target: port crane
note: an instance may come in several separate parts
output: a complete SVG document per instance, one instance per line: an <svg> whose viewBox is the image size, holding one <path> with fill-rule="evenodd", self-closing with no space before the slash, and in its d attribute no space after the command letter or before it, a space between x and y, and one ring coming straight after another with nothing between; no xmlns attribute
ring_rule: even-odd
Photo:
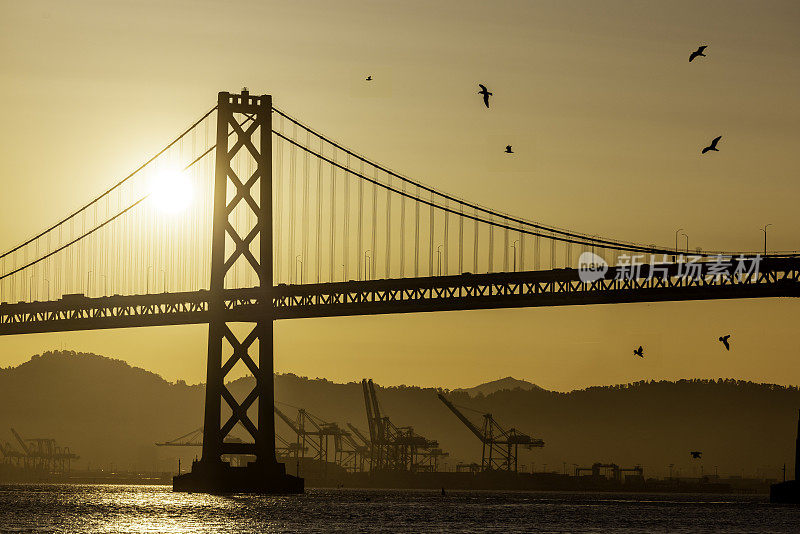
<svg viewBox="0 0 800 534"><path fill-rule="evenodd" d="M605 478L608 478L608 473L611 472L611 479L621 483L624 473L630 473L638 477L643 477L643 469L639 464L631 468L622 468L618 465L614 463L608 463L596 462L590 467L575 467L575 476L580 477L582 472L589 472L593 478L597 478L601 477L601 470L605 470Z"/></svg>
<svg viewBox="0 0 800 534"><path fill-rule="evenodd" d="M58 446L56 440L51 438L33 438L23 439L15 429L11 427L11 432L19 444L23 452L20 456L25 467L50 473L65 473L70 471L72 460L76 460L80 457L70 451L69 447L64 447Z"/></svg>
<svg viewBox="0 0 800 534"><path fill-rule="evenodd" d="M156 442L155 446L177 446L202 447L203 426L174 439L162 442Z"/></svg>
<svg viewBox="0 0 800 534"><path fill-rule="evenodd" d="M351 433L349 437L352 448L358 452L358 460L360 463L359 471L364 471L364 462L370 459L372 455L372 444L369 438L368 438L355 426L348 422L347 425Z"/></svg>
<svg viewBox="0 0 800 534"><path fill-rule="evenodd" d="M203 431L203 427L199 427L181 436L166 441L154 443L157 446L182 447L202 447ZM286 440L276 433L276 454L283 454L284 457L297 456L295 448L298 445L286 443ZM222 456L235 465L245 465L252 457L246 455L230 454L226 454ZM240 443L244 442L240 438L228 435L224 441L227 443Z"/></svg>
<svg viewBox="0 0 800 534"><path fill-rule="evenodd" d="M371 470L395 470L416 472L435 470L437 466L438 458L448 455L439 448L438 441L428 439L416 433L411 426L399 427L392 423L389 417L381 412L373 380L362 379L362 385L368 422L372 454L370 458Z"/></svg>
<svg viewBox="0 0 800 534"><path fill-rule="evenodd" d="M439 393L438 397L475 436L482 442L482 452L481 471L488 471L498 470L518 472L518 450L520 446L530 449L534 447L544 447L544 441L518 431L514 428L504 429L494 418L491 413L483 413L483 428L479 428L471 421L452 403L443 394Z"/></svg>
<svg viewBox="0 0 800 534"><path fill-rule="evenodd" d="M331 456L331 439L333 443L333 459L336 464L349 471L354 472L363 470L365 454L364 447L353 439L351 433L340 427L337 423L326 421L302 408L297 408L297 418L293 419L275 405L274 410L276 415L287 424L297 437L297 447L299 452L311 451L311 458L326 466Z"/></svg>

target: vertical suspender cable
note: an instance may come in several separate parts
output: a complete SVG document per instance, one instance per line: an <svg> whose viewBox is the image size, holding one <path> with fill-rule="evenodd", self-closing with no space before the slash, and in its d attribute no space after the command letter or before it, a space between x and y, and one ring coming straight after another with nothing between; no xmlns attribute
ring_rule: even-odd
<svg viewBox="0 0 800 534"><path fill-rule="evenodd" d="M431 193L431 204L429 212L429 265L428 276L434 276L434 244L435 222L435 209L433 204L434 198L434 193Z"/></svg>
<svg viewBox="0 0 800 534"><path fill-rule="evenodd" d="M309 188L309 167L310 163L309 160L310 156L308 151L304 151L305 155L302 182L303 180L303 209L302 232L303 230L302 246L301 283L307 283L306 274L308 270L309 256ZM310 148L311 140L311 134L307 130L306 146Z"/></svg>
<svg viewBox="0 0 800 534"><path fill-rule="evenodd" d="M400 199L400 269L399 274L400 278L404 277L405 247L405 207L406 203L405 190L405 182L401 181L401 189L403 193Z"/></svg>
<svg viewBox="0 0 800 534"><path fill-rule="evenodd" d="M332 283L335 279L335 269L336 265L335 250L335 237L336 191L336 166L331 164L331 210L330 233L330 280ZM333 151L333 160L336 164L338 151L334 146Z"/></svg>
<svg viewBox="0 0 800 534"><path fill-rule="evenodd" d="M463 208L463 204L459 204L459 210L461 214L458 219L459 225L458 239L459 247L458 272L457 274L460 274L464 272L463 266L464 254L463 246L464 244L464 225Z"/></svg>
<svg viewBox="0 0 800 534"><path fill-rule="evenodd" d="M473 258L473 273L478 274L479 239L479 230L478 213L477 209L474 209L474 213L475 217L474 222L474 235Z"/></svg>
<svg viewBox="0 0 800 534"><path fill-rule="evenodd" d="M414 244L415 248L414 255L414 276L419 277L419 252L420 230L420 201L419 203L420 189L417 185L415 208L415 227Z"/></svg>
<svg viewBox="0 0 800 534"><path fill-rule="evenodd" d="M443 250L441 275L448 275L448 265L449 233L449 211L445 211L444 216L443 243ZM445 208L449 207L448 206L448 200L444 199Z"/></svg>
<svg viewBox="0 0 800 534"><path fill-rule="evenodd" d="M386 202L387 206L386 211L386 244L385 267L385 278L390 278L391 270L391 205L392 201L390 189L387 188L386 193ZM387 183L391 189L392 184L392 176L387 174ZM373 226L377 226L376 222ZM377 170L376 172L376 178L377 176ZM373 241L375 240L373 236Z"/></svg>
<svg viewBox="0 0 800 534"><path fill-rule="evenodd" d="M275 263L275 278L278 283L283 282L282 271L283 225L283 142L282 137L277 137L276 142L275 167L274 185L275 187L275 205L276 205L274 222L275 224L275 241L274 245ZM283 117L280 118L279 125L279 130L283 134Z"/></svg>
<svg viewBox="0 0 800 534"><path fill-rule="evenodd" d="M350 155L348 154L346 158L346 167L347 171L344 172L344 211L343 234L343 279L344 281L348 280L349 254L349 245L350 193L349 191L350 175L349 171L350 167Z"/></svg>
<svg viewBox="0 0 800 534"><path fill-rule="evenodd" d="M288 219L289 240L287 254L287 259L289 263L287 275L291 283L296 283L295 276L297 268L296 259L296 244L295 240L296 212L295 204L296 200L296 145L291 142L289 150L289 156L290 160L289 165L289 177L290 183L289 188ZM297 126L293 125L292 139L296 142Z"/></svg>
<svg viewBox="0 0 800 534"><path fill-rule="evenodd" d="M317 196L316 225L316 242L315 257L316 279L317 283L321 282L321 258L320 243L321 231L322 211L323 207L322 198L323 164L323 160L317 158ZM324 156L324 144L321 138L319 140L319 153Z"/></svg>
<svg viewBox="0 0 800 534"><path fill-rule="evenodd" d="M503 271L508 273L509 267L509 251L510 247L509 236L509 232L508 228L504 228L504 243L503 266Z"/></svg>
<svg viewBox="0 0 800 534"><path fill-rule="evenodd" d="M489 231L488 248L488 272L493 272L494 240L494 226L492 223L492 219L491 215L487 217L489 222L489 226L488 231Z"/></svg>
<svg viewBox="0 0 800 534"><path fill-rule="evenodd" d="M356 240L357 244L357 255L359 259L357 263L358 267L357 272L357 279L361 279L365 280L367 276L366 268L362 269L362 262L361 258L365 257L365 252L363 249L363 207L364 201L363 196L364 181L362 178L358 178L358 211L357 232L357 236ZM364 163L362 159L360 162L360 172L361 176L364 176Z"/></svg>

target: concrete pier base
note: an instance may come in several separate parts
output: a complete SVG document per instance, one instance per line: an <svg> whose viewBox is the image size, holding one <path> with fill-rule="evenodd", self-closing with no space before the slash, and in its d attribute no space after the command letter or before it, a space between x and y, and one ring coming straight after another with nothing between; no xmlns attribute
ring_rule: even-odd
<svg viewBox="0 0 800 534"><path fill-rule="evenodd" d="M800 504L800 481L795 480L788 481L771 485L770 490L770 503Z"/></svg>
<svg viewBox="0 0 800 534"><path fill-rule="evenodd" d="M266 465L253 462L244 467L233 467L224 462L212 462L194 461L191 472L173 477L173 491L178 492L221 494L232 493L285 494L304 493L304 479L286 474L284 464L278 463L273 463Z"/></svg>

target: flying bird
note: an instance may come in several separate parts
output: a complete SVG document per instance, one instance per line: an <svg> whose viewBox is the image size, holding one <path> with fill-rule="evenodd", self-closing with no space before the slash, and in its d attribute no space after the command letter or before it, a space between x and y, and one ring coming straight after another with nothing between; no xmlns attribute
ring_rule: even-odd
<svg viewBox="0 0 800 534"><path fill-rule="evenodd" d="M719 151L716 147L722 136L719 136L712 140L712 141L710 145L704 148L703 149L701 153L704 154L709 151Z"/></svg>
<svg viewBox="0 0 800 534"><path fill-rule="evenodd" d="M692 52L689 58L689 62L692 62L695 58L699 56L705 57L707 56L703 53L707 46L708 45L701 45L703 46L699 46L699 47L696 51Z"/></svg>
<svg viewBox="0 0 800 534"><path fill-rule="evenodd" d="M488 90L485 85L481 84L478 84L481 89L482 90L477 93L483 95L483 99L486 107L489 108L489 97L494 94L493 93L488 91Z"/></svg>
<svg viewBox="0 0 800 534"><path fill-rule="evenodd" d="M511 154L515 152L512 151L512 147L511 145L507 145L505 149L505 153Z"/></svg>
<svg viewBox="0 0 800 534"><path fill-rule="evenodd" d="M729 334L718 338L720 339L718 340L725 346L726 350L730 350L729 338L732 336Z"/></svg>
<svg viewBox="0 0 800 534"><path fill-rule="evenodd" d="M702 452L700 451L690 451L690 455L691 455L693 459L700 459L702 456Z"/></svg>
<svg viewBox="0 0 800 534"><path fill-rule="evenodd" d="M372 81L372 76L370 75L369 74L365 80L368 81Z"/></svg>
<svg viewBox="0 0 800 534"><path fill-rule="evenodd" d="M644 357L643 352L643 348L641 345L639 348L633 351L634 355L636 355L642 358Z"/></svg>

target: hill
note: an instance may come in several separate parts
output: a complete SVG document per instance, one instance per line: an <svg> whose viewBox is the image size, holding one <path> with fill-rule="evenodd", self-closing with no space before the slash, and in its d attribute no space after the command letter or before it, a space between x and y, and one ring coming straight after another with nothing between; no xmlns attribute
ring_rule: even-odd
<svg viewBox="0 0 800 534"><path fill-rule="evenodd" d="M454 394L463 392L473 397L480 395L487 396L498 391L519 389L523 390L542 389L541 387L528 381L516 379L511 376L488 382L469 388L461 388L453 390Z"/></svg>
<svg viewBox="0 0 800 534"><path fill-rule="evenodd" d="M730 380L683 380L675 382L648 382L593 388L563 393L534 388L503 389L475 397L468 391L446 392L456 405L467 407L465 414L479 422L481 413L490 412L502 425L519 429L546 441L545 448L521 453L520 462L530 469L533 462L537 470L572 469L573 464L588 465L595 461L614 462L623 465L643 464L649 474L666 474L671 463L685 475L699 474L701 462L692 461L687 451L703 450L702 465L707 473L718 466L720 473L744 474L766 473L775 477L785 461L791 471L800 394L797 388ZM36 356L20 366L0 370L0 441L12 441L9 426L27 437L52 437L81 455L80 465L173 469L179 456L186 462L201 452L195 448L156 448L153 442L171 439L202 425L204 386L168 382L153 373L102 356L69 352L52 352ZM408 386L377 388L382 410L399 426L411 425L420 433L439 442L452 456L447 460L451 468L458 460L473 461L480 457L480 443L436 397L437 389ZM363 395L360 382L343 384L285 374L274 377L277 405L293 417L299 406L328 421L350 422L366 431ZM235 397L240 400L253 388L253 380L239 379L228 385ZM294 439L287 427L280 421L276 430L286 438Z"/></svg>

